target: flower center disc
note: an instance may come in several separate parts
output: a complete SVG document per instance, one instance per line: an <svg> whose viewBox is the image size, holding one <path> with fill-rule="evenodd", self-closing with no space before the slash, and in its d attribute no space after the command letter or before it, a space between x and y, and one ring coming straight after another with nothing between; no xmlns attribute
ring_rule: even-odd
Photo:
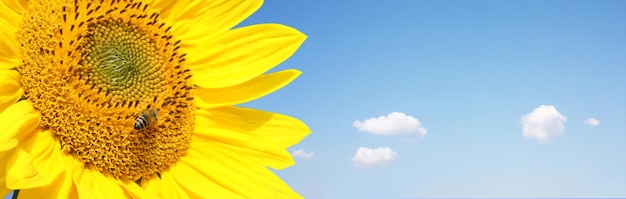
<svg viewBox="0 0 626 199"><path fill-rule="evenodd" d="M29 12L24 14L23 26L18 32L18 39L22 46L23 62L18 68L27 97L42 114L42 125L50 129L60 141L62 150L71 154L81 161L103 172L108 172L116 177L134 180L166 170L182 156L186 154L194 122L193 89L190 71L184 66L185 54L178 51L180 42L167 31L171 28L161 21L158 14L150 10L149 6L140 2L112 0L85 2L57 0L53 1L29 1Z"/></svg>

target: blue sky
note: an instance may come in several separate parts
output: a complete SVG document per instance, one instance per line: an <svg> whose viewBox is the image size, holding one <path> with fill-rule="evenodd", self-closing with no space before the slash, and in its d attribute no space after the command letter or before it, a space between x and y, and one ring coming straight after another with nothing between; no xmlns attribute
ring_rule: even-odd
<svg viewBox="0 0 626 199"><path fill-rule="evenodd" d="M297 68L304 72L300 78L281 90L244 106L282 113L297 117L309 125L314 133L289 150L303 150L313 157L296 159L296 165L276 173L306 198L410 198L441 197L626 197L626 56L626 2L619 1L374 1L292 0L288 1L266 1L262 8L242 24L279 23L295 27L308 35L308 39L296 54L274 70ZM356 129L355 121L365 122L372 117L370 129ZM376 154L356 159L357 151L362 147ZM521 118L526 115L529 119L529 134L525 136ZM404 120L385 123L395 111ZM599 125L584 124L590 117L599 120ZM428 133L421 135L416 127L424 128ZM548 135L545 140L538 139L538 135Z"/></svg>
<svg viewBox="0 0 626 199"><path fill-rule="evenodd" d="M295 189L307 198L505 197L626 197L626 104L626 11L626 1L363 1L298 0L294 1L269 1L243 24L275 22L289 25L306 33L309 38L295 55L276 69L297 68L305 73L290 85L279 91L245 106L288 114L299 118L309 125L313 133L299 144L290 149L313 153L311 158L296 158L296 166L276 172ZM417 139L407 139L408 134L399 132L371 133L357 129L352 123L386 115L399 112L418 121L428 134ZM396 155L369 166L358 165L354 158L360 147L373 149L388 147ZM522 121L524 115L534 118L528 123L529 135L524 137ZM590 118L600 121L596 126L583 123ZM538 139L539 134L548 135L545 140Z"/></svg>

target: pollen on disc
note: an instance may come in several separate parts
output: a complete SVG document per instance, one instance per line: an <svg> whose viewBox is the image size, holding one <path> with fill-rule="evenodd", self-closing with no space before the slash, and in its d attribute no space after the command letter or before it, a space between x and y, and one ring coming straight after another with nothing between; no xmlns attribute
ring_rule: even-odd
<svg viewBox="0 0 626 199"><path fill-rule="evenodd" d="M166 170L187 152L191 133L194 123L193 84L190 80L191 73L186 69L183 56L175 36L167 31L170 27L144 2L111 0L93 1L56 0L50 1L34 0L29 2L29 11L23 14L23 24L17 33L23 55L22 64L18 67L27 100L32 101L35 109L41 112L43 126L52 132L61 145L61 149L102 172L106 172L117 178L134 180ZM135 130L133 125L137 118L147 107L157 108L159 112L155 124L140 131Z"/></svg>

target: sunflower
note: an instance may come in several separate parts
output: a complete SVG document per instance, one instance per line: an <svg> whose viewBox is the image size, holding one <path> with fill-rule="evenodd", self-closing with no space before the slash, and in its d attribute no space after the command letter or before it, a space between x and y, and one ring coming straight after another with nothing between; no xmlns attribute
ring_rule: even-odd
<svg viewBox="0 0 626 199"><path fill-rule="evenodd" d="M13 190L19 190L19 198L294 198L301 197L268 168L280 170L295 164L287 149L311 133L302 121L285 115L234 106L259 98L285 86L301 74L299 70L291 69L270 73L265 73L291 56L307 37L291 27L278 24L260 24L237 28L233 28L260 7L263 2L256 0L201 1L135 0L1 0L0 5L0 127L0 162L0 195L6 195Z"/></svg>

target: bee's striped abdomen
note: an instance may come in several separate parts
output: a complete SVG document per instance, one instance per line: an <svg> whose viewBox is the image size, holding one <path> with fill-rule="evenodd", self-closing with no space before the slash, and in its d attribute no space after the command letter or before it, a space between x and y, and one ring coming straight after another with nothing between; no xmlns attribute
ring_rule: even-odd
<svg viewBox="0 0 626 199"><path fill-rule="evenodd" d="M143 113L141 116L137 118L134 124L134 129L137 130L141 130L148 126L146 119L146 117Z"/></svg>
<svg viewBox="0 0 626 199"><path fill-rule="evenodd" d="M142 130L149 126L153 126L156 124L159 111L156 109L148 108L144 110L143 110L139 117L135 120L134 127L135 130Z"/></svg>

